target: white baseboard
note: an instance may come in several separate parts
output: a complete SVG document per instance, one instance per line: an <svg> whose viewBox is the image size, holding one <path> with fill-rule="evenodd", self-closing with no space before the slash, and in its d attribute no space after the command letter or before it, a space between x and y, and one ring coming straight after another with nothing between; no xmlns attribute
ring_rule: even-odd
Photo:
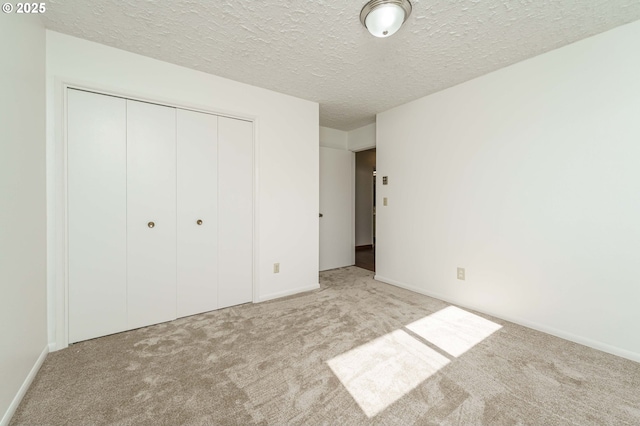
<svg viewBox="0 0 640 426"><path fill-rule="evenodd" d="M637 362L640 362L640 353L634 352L581 336L570 333L551 327L517 317L513 317L496 312L492 312L477 306L460 303L454 299L407 284L378 275L375 275L373 279L398 287L441 300L450 303L502 319L523 326L589 347Z"/></svg>
<svg viewBox="0 0 640 426"><path fill-rule="evenodd" d="M292 295L300 293L319 289L320 287L319 283L309 286L296 288L294 289L281 292L273 293L269 294L259 297L258 302L263 302L269 300L275 299Z"/></svg>
<svg viewBox="0 0 640 426"><path fill-rule="evenodd" d="M57 346L56 342L50 342L48 345L48 349L49 353L55 352L57 350Z"/></svg>
<svg viewBox="0 0 640 426"><path fill-rule="evenodd" d="M48 345L47 344L33 366L4 415L0 421L0 426L9 426L10 421L31 384L42 365L49 351Z"/></svg>

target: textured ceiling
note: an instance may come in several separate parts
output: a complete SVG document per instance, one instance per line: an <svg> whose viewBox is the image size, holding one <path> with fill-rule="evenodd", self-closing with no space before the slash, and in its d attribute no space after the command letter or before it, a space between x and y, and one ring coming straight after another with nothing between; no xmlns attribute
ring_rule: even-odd
<svg viewBox="0 0 640 426"><path fill-rule="evenodd" d="M398 33L386 39L378 39L368 34L359 21L359 13L366 0L100 0L49 0L43 18L47 28L125 50L317 102L320 106L320 125L348 131L374 121L377 113L528 58L640 18L640 0L412 0L413 13Z"/></svg>

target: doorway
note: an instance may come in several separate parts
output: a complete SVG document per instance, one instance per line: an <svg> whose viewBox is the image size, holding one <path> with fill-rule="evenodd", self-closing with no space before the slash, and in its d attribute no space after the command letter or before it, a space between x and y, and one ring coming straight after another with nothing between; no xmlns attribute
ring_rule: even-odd
<svg viewBox="0 0 640 426"><path fill-rule="evenodd" d="M355 265L362 268L375 272L375 225L376 191L375 187L376 181L376 148L356 153L355 182Z"/></svg>

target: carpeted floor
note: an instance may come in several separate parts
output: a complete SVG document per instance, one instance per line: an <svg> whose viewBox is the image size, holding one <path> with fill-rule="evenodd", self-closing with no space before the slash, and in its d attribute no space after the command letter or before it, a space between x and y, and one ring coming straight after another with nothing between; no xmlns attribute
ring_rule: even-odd
<svg viewBox="0 0 640 426"><path fill-rule="evenodd" d="M569 425L640 424L640 364L636 363L497 319L452 307L447 303L374 281L372 273L354 266L321 273L321 290L264 303L239 306L80 343L49 355L11 422L15 425L40 425L145 424L154 425L203 424L272 425L297 424L356 425L360 424L419 425Z"/></svg>

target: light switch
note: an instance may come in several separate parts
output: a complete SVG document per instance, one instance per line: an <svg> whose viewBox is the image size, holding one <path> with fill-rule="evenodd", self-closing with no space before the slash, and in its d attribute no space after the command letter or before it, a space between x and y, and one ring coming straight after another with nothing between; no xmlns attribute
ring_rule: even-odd
<svg viewBox="0 0 640 426"><path fill-rule="evenodd" d="M457 279L460 280L465 280L465 268L458 267L457 270Z"/></svg>
<svg viewBox="0 0 640 426"><path fill-rule="evenodd" d="M383 185L387 185L388 183L388 176L383 176Z"/></svg>

